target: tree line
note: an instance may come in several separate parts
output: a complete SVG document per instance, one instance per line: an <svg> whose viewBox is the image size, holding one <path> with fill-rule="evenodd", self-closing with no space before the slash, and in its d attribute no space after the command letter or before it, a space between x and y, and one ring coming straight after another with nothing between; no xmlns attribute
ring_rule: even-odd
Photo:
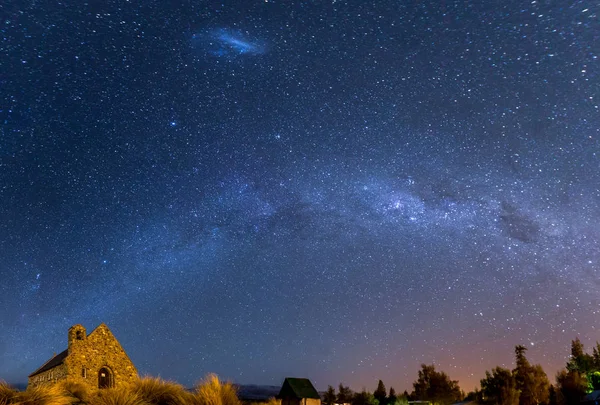
<svg viewBox="0 0 600 405"><path fill-rule="evenodd" d="M600 388L600 343L597 342L591 354L585 353L583 343L577 338L571 342L571 355L565 368L559 371L555 377L555 383L551 384L541 365L530 363L526 356L527 348L521 345L515 346L515 368L511 370L501 367L497 367L485 372L485 378L480 380L480 388L465 395L456 381L452 380L446 373L436 370L434 365L422 364L411 393L406 392L397 395L393 387L387 390L382 380L378 381L377 388L371 393L364 389L360 392L353 392L349 387L339 384L337 394L334 387L329 386L323 398L324 404L377 405L409 405L409 401L425 401L435 405L448 405L462 401L472 402L483 405L579 405L587 394Z"/></svg>

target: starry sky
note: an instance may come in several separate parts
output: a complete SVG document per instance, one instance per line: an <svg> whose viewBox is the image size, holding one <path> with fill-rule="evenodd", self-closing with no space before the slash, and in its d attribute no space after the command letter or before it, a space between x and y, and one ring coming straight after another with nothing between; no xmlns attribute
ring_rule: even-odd
<svg viewBox="0 0 600 405"><path fill-rule="evenodd" d="M513 346L526 344L530 361L542 364L550 378L565 364L571 340L578 336L588 348L600 338L600 7L597 1L269 0L205 1L119 0L93 1L7 0L0 7L0 379L20 383L54 353L66 349L68 327L79 322L90 331L102 321L108 324L142 374L158 375L190 386L210 371L235 382L279 385L286 376L309 377L319 390L343 382L355 389L374 389L378 378L399 390L410 389L421 363L433 363L468 391L494 366L513 367Z"/></svg>

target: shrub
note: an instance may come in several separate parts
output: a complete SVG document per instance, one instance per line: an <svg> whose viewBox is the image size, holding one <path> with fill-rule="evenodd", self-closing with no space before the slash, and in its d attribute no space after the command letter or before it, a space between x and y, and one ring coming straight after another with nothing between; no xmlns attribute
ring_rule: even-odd
<svg viewBox="0 0 600 405"><path fill-rule="evenodd" d="M194 403L197 405L243 405L237 396L236 388L230 383L222 383L215 374L209 374L206 378L197 385L194 394Z"/></svg>
<svg viewBox="0 0 600 405"><path fill-rule="evenodd" d="M146 376L133 383L130 390L134 394L146 402L151 405L187 405L192 395L185 391L184 387L174 382L167 381L157 378Z"/></svg>

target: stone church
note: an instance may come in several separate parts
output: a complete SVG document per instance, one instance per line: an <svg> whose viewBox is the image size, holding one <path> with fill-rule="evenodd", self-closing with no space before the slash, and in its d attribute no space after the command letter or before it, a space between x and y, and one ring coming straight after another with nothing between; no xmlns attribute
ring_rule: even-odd
<svg viewBox="0 0 600 405"><path fill-rule="evenodd" d="M137 370L117 340L107 326L103 322L87 336L85 327L78 324L71 327L68 332L68 348L59 354L55 355L29 376L28 382L29 386L48 385L67 379L83 383L91 388L109 388L132 382L137 378Z"/></svg>

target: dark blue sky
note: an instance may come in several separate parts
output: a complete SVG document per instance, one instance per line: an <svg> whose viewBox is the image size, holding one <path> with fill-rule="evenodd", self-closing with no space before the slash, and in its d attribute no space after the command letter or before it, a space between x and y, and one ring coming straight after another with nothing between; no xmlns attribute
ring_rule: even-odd
<svg viewBox="0 0 600 405"><path fill-rule="evenodd" d="M531 361L542 364L550 377L566 362L570 340L578 336L588 347L600 338L600 169L599 7L596 1L271 1L112 1L72 2L8 0L0 5L0 378L20 383L50 356L66 347L67 328L78 322L90 329L106 321L141 372L192 384L210 371L239 383L278 384L287 376L309 377L319 389L342 382L356 389L374 389L377 378L399 390L410 389L421 363L434 363L469 390L496 364L511 367L513 346L525 344Z"/></svg>

